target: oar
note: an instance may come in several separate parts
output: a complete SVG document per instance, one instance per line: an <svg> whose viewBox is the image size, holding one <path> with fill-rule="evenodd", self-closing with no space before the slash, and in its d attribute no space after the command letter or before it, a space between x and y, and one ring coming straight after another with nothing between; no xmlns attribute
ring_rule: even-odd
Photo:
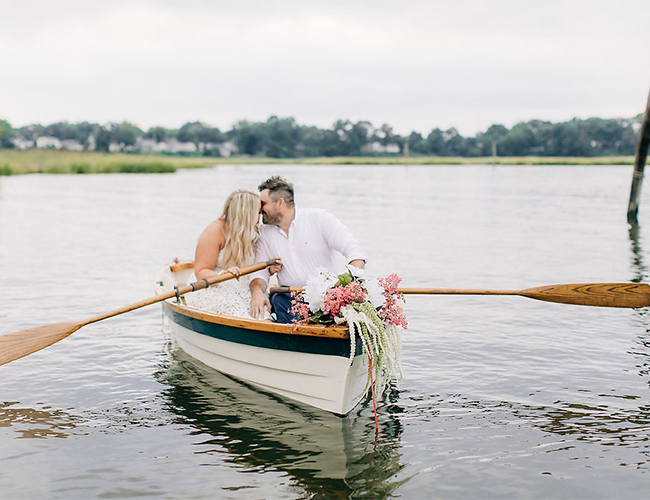
<svg viewBox="0 0 650 500"><path fill-rule="evenodd" d="M585 283L581 284L565 284L549 285L519 290L454 289L436 288L401 288L396 291L406 294L475 295L516 295L544 301L589 306L629 308L637 308L650 306L650 285L643 283ZM296 287L272 287L270 292L300 292L304 288Z"/></svg>
<svg viewBox="0 0 650 500"><path fill-rule="evenodd" d="M84 326L137 309L219 283L234 278L234 274L228 273L223 274L206 280L201 280L178 288L174 291L152 297L121 308L80 321L72 321L40 326L0 336L0 365L5 364L38 351L55 343L67 337ZM272 259L266 262L261 262L241 268L241 275L245 275L265 268L276 263L276 259Z"/></svg>

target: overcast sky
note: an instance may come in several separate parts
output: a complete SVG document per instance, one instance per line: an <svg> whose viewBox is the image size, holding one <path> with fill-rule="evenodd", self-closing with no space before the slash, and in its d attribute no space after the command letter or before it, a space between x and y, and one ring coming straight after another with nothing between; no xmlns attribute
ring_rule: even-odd
<svg viewBox="0 0 650 500"><path fill-rule="evenodd" d="M541 119L555 122L588 117L631 117L644 111L650 87L650 0L438 0L220 1L0 0L0 115L14 126L61 121L102 123L128 121L144 129L157 125L176 128L189 121L201 121L228 131L238 120L265 121L269 116L294 117L299 124L329 127L338 119L367 120L377 127L387 122L399 134L455 127L466 137L497 123L510 127L522 120Z"/></svg>

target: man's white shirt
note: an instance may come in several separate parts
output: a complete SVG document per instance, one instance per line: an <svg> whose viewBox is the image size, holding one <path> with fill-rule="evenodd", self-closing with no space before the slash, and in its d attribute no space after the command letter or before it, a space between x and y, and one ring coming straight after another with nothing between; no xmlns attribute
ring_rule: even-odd
<svg viewBox="0 0 650 500"><path fill-rule="evenodd" d="M324 209L306 208L299 210L296 206L294 219L291 224L288 235L278 226L262 224L259 231L260 237L257 246L255 262L266 261L279 256L283 263L282 268L278 275L278 283L283 286L304 286L307 280L320 266L335 274L343 271L340 260L339 252L345 259L344 265L355 259L367 260L365 254L361 246L349 229L332 214ZM260 278L268 283L269 277L268 269L252 274L252 279Z"/></svg>

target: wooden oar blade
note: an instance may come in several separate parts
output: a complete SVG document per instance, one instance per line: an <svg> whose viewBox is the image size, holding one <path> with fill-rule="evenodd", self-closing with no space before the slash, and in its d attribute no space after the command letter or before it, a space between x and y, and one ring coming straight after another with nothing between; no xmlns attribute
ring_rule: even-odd
<svg viewBox="0 0 650 500"><path fill-rule="evenodd" d="M638 308L650 306L650 285L643 283L588 283L586 284L572 284L550 285L526 289L518 293L520 295L539 300L561 303L591 306L627 308Z"/></svg>
<svg viewBox="0 0 650 500"><path fill-rule="evenodd" d="M2 365L28 355L51 345L65 338L73 333L81 327L84 323L76 322L64 322L36 327L0 336L0 365Z"/></svg>

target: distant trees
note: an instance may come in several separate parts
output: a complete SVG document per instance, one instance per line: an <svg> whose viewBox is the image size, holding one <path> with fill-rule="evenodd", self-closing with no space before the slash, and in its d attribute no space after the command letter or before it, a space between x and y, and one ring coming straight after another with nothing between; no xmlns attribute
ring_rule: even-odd
<svg viewBox="0 0 650 500"><path fill-rule="evenodd" d="M147 139L151 139L158 143L172 138L176 138L178 131L174 130L167 129L163 127L158 126L150 128L143 136L143 137Z"/></svg>
<svg viewBox="0 0 650 500"><path fill-rule="evenodd" d="M213 128L204 124L201 122L190 122L182 126L178 131L176 135L177 140L181 142L191 142L197 145L198 148L199 143L220 143L226 141L225 137L218 128Z"/></svg>
<svg viewBox="0 0 650 500"><path fill-rule="evenodd" d="M121 123L110 123L105 126L95 125L93 131L95 142L95 150L107 152L111 150L111 144L115 144L121 150L135 145L138 139L143 136L143 132L136 126L127 122Z"/></svg>
<svg viewBox="0 0 650 500"><path fill-rule="evenodd" d="M8 122L4 120L0 120L0 148L9 148L13 147L11 140L15 137L16 133Z"/></svg>
<svg viewBox="0 0 650 500"><path fill-rule="evenodd" d="M501 156L580 156L635 155L641 119L640 115L629 119L606 119L594 118L557 123L535 120L518 123L510 129L496 123L473 137L464 137L454 128L443 130L434 127L427 135L414 131L405 137L395 134L391 126L386 123L377 128L367 121L338 120L329 128L299 125L294 118L282 118L274 116L263 122L240 121L226 132L198 121L186 123L177 130L156 126L144 131L128 122L101 125L85 122L75 124L60 122L45 126L36 124L14 129L7 120L0 120L0 148L32 147L39 137L52 137L62 141L77 141L81 147L103 151L139 151L140 141L191 143L196 145L182 150L184 154L220 155L224 143L232 143L227 151L235 150L237 154L263 157L280 158L386 155L407 153L413 156L448 156L475 157L496 155Z"/></svg>
<svg viewBox="0 0 650 500"><path fill-rule="evenodd" d="M238 148L240 154L278 158L293 158L304 155L298 153L303 149L298 147L302 134L302 129L307 127L299 127L293 118L280 118L272 116L265 122L257 122L241 121L236 124L228 135L233 139Z"/></svg>
<svg viewBox="0 0 650 500"><path fill-rule="evenodd" d="M480 150L480 156L491 156L495 151L497 153L496 146L508 133L508 129L502 125L491 125L486 132L477 135L477 139Z"/></svg>
<svg viewBox="0 0 650 500"><path fill-rule="evenodd" d="M495 141L499 156L572 156L629 155L635 154L640 116L634 119L613 119L607 120L596 118L585 120L573 120L566 122L554 124L537 120L517 124Z"/></svg>

